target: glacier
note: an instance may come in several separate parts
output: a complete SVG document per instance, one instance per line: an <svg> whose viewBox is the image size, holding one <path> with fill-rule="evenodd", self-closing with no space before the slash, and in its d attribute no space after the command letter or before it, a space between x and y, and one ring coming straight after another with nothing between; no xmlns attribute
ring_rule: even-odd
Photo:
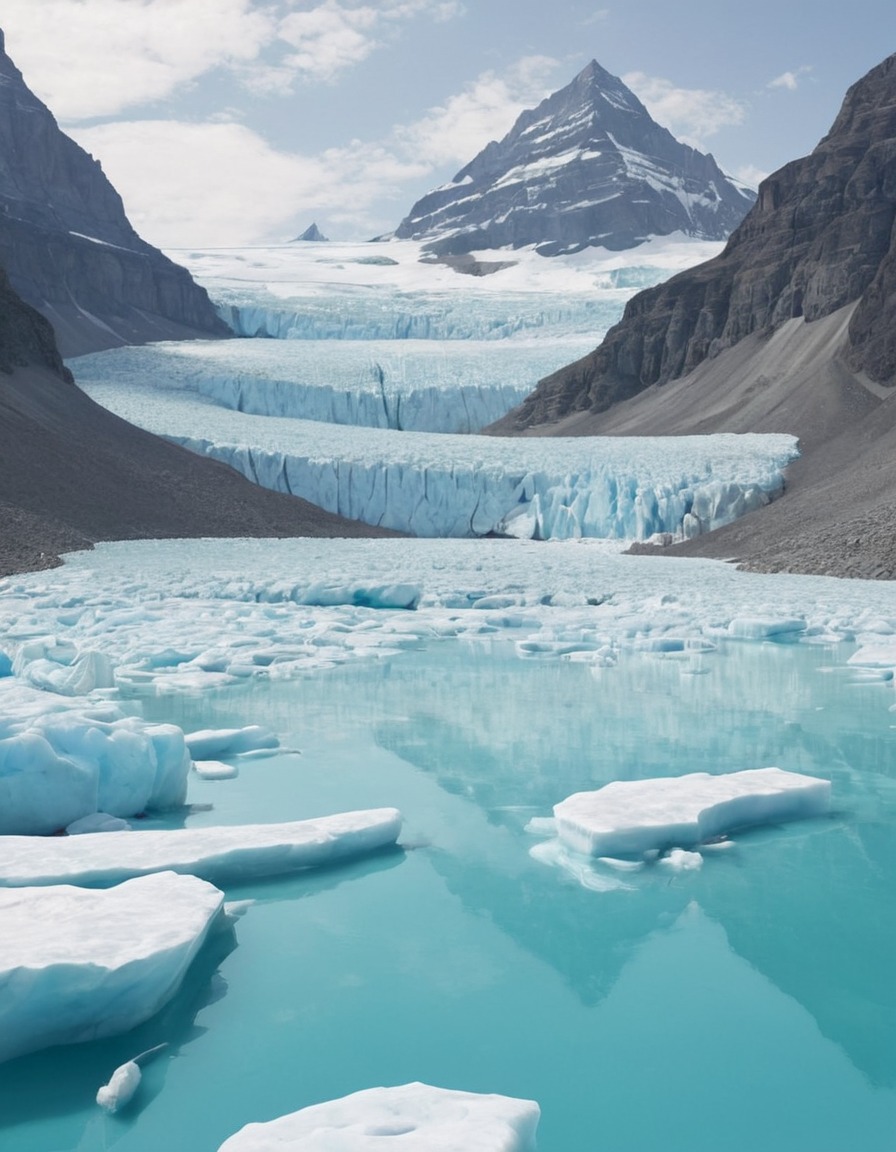
<svg viewBox="0 0 896 1152"><path fill-rule="evenodd" d="M442 1089L419 1082L396 1086L367 1089L342 1098L312 1105L274 1120L247 1125L221 1145L218 1152L272 1152L276 1149L310 1152L370 1152L392 1145L410 1152L535 1152L535 1135L541 1112L536 1102L503 1096Z"/></svg>
<svg viewBox="0 0 896 1152"><path fill-rule="evenodd" d="M396 808L344 812L312 819L282 823L159 830L104 832L67 837L3 836L0 840L0 888L70 884L88 887L116 884L120 881L162 872L189 874L214 883L235 883L318 867L396 845L403 818Z"/></svg>
<svg viewBox="0 0 896 1152"><path fill-rule="evenodd" d="M55 1044L70 1044L123 1033L152 1016L173 996L222 909L223 893L196 877L161 873L127 882L109 890L96 891L68 885L0 890L0 992L0 1062Z"/></svg>
<svg viewBox="0 0 896 1152"><path fill-rule="evenodd" d="M124 384L112 379L94 381L83 375L78 383L96 401L131 422L193 450L226 462L260 485L296 495L346 517L424 537L468 537L496 533L544 540L590 537L642 540L664 532L680 538L711 530L769 502L784 489L783 469L797 454L797 439L781 434L622 438L509 438L454 436L341 426L282 418L255 416L224 409L189 391L158 388L150 378Z"/></svg>
<svg viewBox="0 0 896 1152"><path fill-rule="evenodd" d="M498 419L528 396L541 378L585 354L594 345L591 337L568 339L506 340L485 345L482 341L400 340L360 340L348 345L332 340L246 340L160 343L115 349L69 361L81 384L112 382L129 389L151 379L157 388L195 392L224 407L245 413L400 430L471 434Z"/></svg>

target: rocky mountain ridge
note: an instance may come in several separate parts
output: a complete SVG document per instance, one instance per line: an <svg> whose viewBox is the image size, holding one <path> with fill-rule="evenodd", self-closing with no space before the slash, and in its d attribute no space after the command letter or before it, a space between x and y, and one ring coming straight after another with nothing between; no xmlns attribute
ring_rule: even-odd
<svg viewBox="0 0 896 1152"><path fill-rule="evenodd" d="M848 370L890 387L896 378L896 54L851 87L829 133L809 156L786 165L761 183L758 200L718 257L637 295L627 305L623 317L594 352L540 382L535 392L499 426L509 432L564 421L566 432L573 431L569 418L599 414L644 390L682 377L752 335L767 336L795 317L811 323L853 303L855 307L840 356Z"/></svg>
<svg viewBox="0 0 896 1152"><path fill-rule="evenodd" d="M455 176L452 182L425 195L398 226L396 237L422 240L429 251L439 256L458 256L477 250L535 245L540 254L553 255L595 245L617 250L633 247L654 235L668 235L677 231L705 239L724 240L753 204L754 194L725 175L712 157L681 143L652 119L644 106L622 81L592 61L571 83L519 117L512 129L500 142L492 142Z"/></svg>
<svg viewBox="0 0 896 1152"><path fill-rule="evenodd" d="M896 58L893 54L850 88L831 130L808 157L790 163L762 183L756 205L719 256L631 299L622 320L593 353L542 381L525 403L489 431L534 435L670 435L719 432L786 432L799 436L802 457L788 469L786 494L767 508L669 549L673 553L731 559L756 570L822 573L845 577L896 579Z"/></svg>
<svg viewBox="0 0 896 1152"><path fill-rule="evenodd" d="M140 238L127 220L121 198L103 173L100 164L61 131L49 109L30 91L5 49L5 38L0 30L0 261L17 293L51 321L63 353L68 356L128 343L229 334L203 289L196 285L189 273Z"/></svg>

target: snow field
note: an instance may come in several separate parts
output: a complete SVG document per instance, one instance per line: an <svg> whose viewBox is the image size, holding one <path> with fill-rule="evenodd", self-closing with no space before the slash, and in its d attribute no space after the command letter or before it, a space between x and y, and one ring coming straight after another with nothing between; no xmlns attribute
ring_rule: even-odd
<svg viewBox="0 0 896 1152"><path fill-rule="evenodd" d="M150 1017L172 997L223 906L223 893L196 877L164 872L130 881L103 892L68 885L0 890L0 991L0 1062L54 1044L82 1042L125 1032Z"/></svg>

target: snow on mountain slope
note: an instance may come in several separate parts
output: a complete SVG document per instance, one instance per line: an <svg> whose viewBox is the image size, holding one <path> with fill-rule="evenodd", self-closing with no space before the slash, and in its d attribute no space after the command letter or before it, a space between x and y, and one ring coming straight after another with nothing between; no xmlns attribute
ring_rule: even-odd
<svg viewBox="0 0 896 1152"><path fill-rule="evenodd" d="M724 174L712 157L681 143L654 121L628 86L592 61L570 84L520 116L511 131L499 142L492 142L448 183L423 197L399 225L396 236L421 240L432 253L449 258L485 248L517 248L534 244L540 254L552 256L595 245L614 250L633 248L653 236L679 231L707 239L723 239L744 217L756 195Z"/></svg>

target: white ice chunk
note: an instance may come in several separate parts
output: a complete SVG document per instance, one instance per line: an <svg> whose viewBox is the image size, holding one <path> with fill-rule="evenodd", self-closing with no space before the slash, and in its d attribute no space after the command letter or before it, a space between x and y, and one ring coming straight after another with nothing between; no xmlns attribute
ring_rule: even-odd
<svg viewBox="0 0 896 1152"><path fill-rule="evenodd" d="M612 782L599 790L574 794L553 807L560 839L571 850L589 856L635 855L671 846L688 848L737 828L822 815L830 810L830 781L769 767L719 775L692 773L681 777Z"/></svg>
<svg viewBox="0 0 896 1152"><path fill-rule="evenodd" d="M209 780L231 779L237 777L239 773L238 767L219 760L199 760L193 762L193 769L197 775L204 779Z"/></svg>
<svg viewBox="0 0 896 1152"><path fill-rule="evenodd" d="M139 1086L141 1079L141 1072L139 1066L132 1060L116 1068L108 1083L104 1085L97 1091L96 1102L107 1111L111 1113L116 1112L130 1102Z"/></svg>
<svg viewBox="0 0 896 1152"><path fill-rule="evenodd" d="M150 809L172 808L184 802L190 761L181 730L173 725L157 725L122 713L116 706L75 699L70 701L21 683L17 678L0 679L0 835L50 833L66 827L84 817L101 811L122 819Z"/></svg>
<svg viewBox="0 0 896 1152"><path fill-rule="evenodd" d="M363 1090L343 1098L314 1105L266 1123L249 1124L223 1143L218 1152L372 1152L393 1147L404 1152L533 1152L540 1111L537 1102L492 1094L481 1094L437 1088L421 1083Z"/></svg>
<svg viewBox="0 0 896 1152"><path fill-rule="evenodd" d="M153 830L51 838L0 836L0 886L14 887L68 883L99 885L165 870L196 875L217 882L242 881L321 865L395 844L403 821L397 809L384 808L344 813L289 823L225 826L161 831Z"/></svg>
<svg viewBox="0 0 896 1152"><path fill-rule="evenodd" d="M225 755L233 755L261 749L275 749L279 747L279 738L267 729L256 725L251 725L240 728L222 729L205 729L185 734L185 743L194 760L212 760Z"/></svg>
<svg viewBox="0 0 896 1152"><path fill-rule="evenodd" d="M689 851L681 848L674 848L659 859L660 865L677 872L699 870L703 863L703 857L700 852Z"/></svg>
<svg viewBox="0 0 896 1152"><path fill-rule="evenodd" d="M173 996L223 904L223 893L201 879L166 872L129 881L114 888L96 891L67 885L0 890L0 1062L51 1045L86 1041L125 1032L153 1015ZM79 845L90 837L79 837L54 842ZM113 841L118 833L96 837L101 842ZM121 835L121 841L139 839L135 834ZM55 841L36 841L47 846Z"/></svg>

